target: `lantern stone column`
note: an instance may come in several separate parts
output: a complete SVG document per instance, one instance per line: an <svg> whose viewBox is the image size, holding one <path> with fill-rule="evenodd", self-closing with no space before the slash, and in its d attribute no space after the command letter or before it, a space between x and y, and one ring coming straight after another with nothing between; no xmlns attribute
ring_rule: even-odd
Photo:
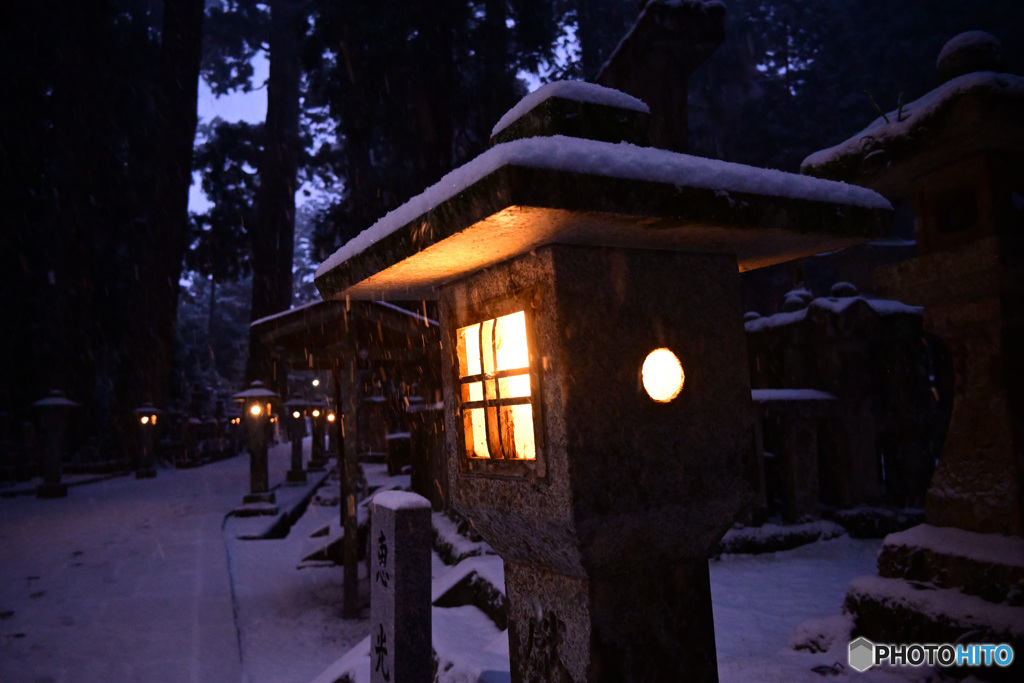
<svg viewBox="0 0 1024 683"><path fill-rule="evenodd" d="M322 403L311 406L310 415L311 439L311 458L308 469L312 472L320 472L325 470L328 457L325 450L326 412L326 407Z"/></svg>
<svg viewBox="0 0 1024 683"><path fill-rule="evenodd" d="M291 466L286 475L287 482L301 484L307 482L307 474L303 467L303 442L306 431L306 402L300 397L296 397L284 403L286 415L287 434L291 444Z"/></svg>
<svg viewBox="0 0 1024 683"><path fill-rule="evenodd" d="M447 456L454 504L504 559L514 681L549 680L599 681L666 680L685 670L692 680L715 680L717 670L707 560L710 549L732 523L750 494L742 477L754 439L736 262L732 256L570 246L549 246L466 278L441 290L442 331L446 349L458 349L454 328L476 322L489 303L509 298L508 283L516 282L529 293L511 307L531 311L530 357L544 371L532 403L540 437L534 460L467 460L459 411L446 411ZM666 402L654 401L641 386L642 367L649 352L666 347L679 359L686 379L678 396ZM459 406L464 399L455 383L459 362L454 352L445 355L445 405Z"/></svg>
<svg viewBox="0 0 1024 683"><path fill-rule="evenodd" d="M67 496L67 485L61 482L61 466L64 434L68 425L71 409L80 405L67 399L62 392L54 390L48 397L31 404L38 412L43 444L42 473L43 482L37 487L37 498L58 498Z"/></svg>

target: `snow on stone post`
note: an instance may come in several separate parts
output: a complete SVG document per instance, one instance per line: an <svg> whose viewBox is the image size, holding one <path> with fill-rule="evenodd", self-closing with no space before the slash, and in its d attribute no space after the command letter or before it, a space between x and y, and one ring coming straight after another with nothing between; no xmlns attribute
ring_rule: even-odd
<svg viewBox="0 0 1024 683"><path fill-rule="evenodd" d="M40 426L44 444L42 469L43 481L37 489L37 498L52 498L67 497L67 485L61 482L61 468L63 436L69 422L71 409L80 405L67 399L62 392L54 390L48 397L34 403L30 407L37 408Z"/></svg>
<svg viewBox="0 0 1024 683"><path fill-rule="evenodd" d="M431 506L427 499L411 492L387 491L376 495L373 500L370 542L371 620L371 682L428 683L432 676L431 630L431 564L430 560Z"/></svg>

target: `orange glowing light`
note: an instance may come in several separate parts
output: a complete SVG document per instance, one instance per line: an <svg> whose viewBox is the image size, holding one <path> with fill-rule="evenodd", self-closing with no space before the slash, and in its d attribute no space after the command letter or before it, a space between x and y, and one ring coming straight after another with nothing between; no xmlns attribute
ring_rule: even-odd
<svg viewBox="0 0 1024 683"><path fill-rule="evenodd" d="M318 409L314 409L312 413L313 418L314 417L318 417L320 416L320 412Z"/></svg>
<svg viewBox="0 0 1024 683"><path fill-rule="evenodd" d="M685 379L685 373L677 356L667 348L660 348L653 351L646 357L641 370L643 387L648 394L655 402L667 403L676 398L682 390Z"/></svg>
<svg viewBox="0 0 1024 683"><path fill-rule="evenodd" d="M531 460L536 458L527 333L525 313L521 311L457 329L457 347L465 445L468 457Z"/></svg>
<svg viewBox="0 0 1024 683"><path fill-rule="evenodd" d="M254 417L258 417L262 412L262 407L258 404L254 404L249 408L250 414Z"/></svg>
<svg viewBox="0 0 1024 683"><path fill-rule="evenodd" d="M301 417L301 415L299 411L293 411L292 416L293 418L297 419Z"/></svg>
<svg viewBox="0 0 1024 683"><path fill-rule="evenodd" d="M149 416L142 416L140 422L141 420L141 424L148 424L149 420Z"/></svg>
<svg viewBox="0 0 1024 683"><path fill-rule="evenodd" d="M328 413L327 420L330 422L334 422L335 420L335 414L331 413L329 415Z"/></svg>

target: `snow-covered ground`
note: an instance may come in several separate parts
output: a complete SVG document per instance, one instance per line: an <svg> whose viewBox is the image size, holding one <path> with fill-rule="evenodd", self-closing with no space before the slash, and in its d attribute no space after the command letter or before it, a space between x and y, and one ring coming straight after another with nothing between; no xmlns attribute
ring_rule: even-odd
<svg viewBox="0 0 1024 683"><path fill-rule="evenodd" d="M243 540L266 533L275 518L232 516L248 486L248 458L243 456L189 470L160 470L157 479L116 478L72 487L66 499L38 500L28 495L0 499L0 681L111 681L246 681L265 683L332 681L345 670L356 680L368 680L368 609L361 620L341 620L342 568L312 557L338 534L336 484L328 479L284 539ZM721 681L816 681L828 673L868 680L924 680L934 672L922 670L854 672L845 669L849 624L839 611L848 581L856 576L873 573L879 542L838 537L789 551L760 555L724 555L710 564ZM475 606L433 608L433 638L439 661L438 681L508 681L507 635ZM501 584L501 562L495 555L475 555L449 567L434 553L433 570L435 599L461 577L473 571L493 584ZM308 486L276 488L281 510L300 507L326 475L312 475ZM461 538L440 514L434 516L443 537L454 539L456 556L466 557L487 548ZM271 484L285 481L290 446L282 443L270 453ZM369 487L407 487L408 477L388 478L381 465L364 466ZM816 653L792 649L796 642L812 643Z"/></svg>

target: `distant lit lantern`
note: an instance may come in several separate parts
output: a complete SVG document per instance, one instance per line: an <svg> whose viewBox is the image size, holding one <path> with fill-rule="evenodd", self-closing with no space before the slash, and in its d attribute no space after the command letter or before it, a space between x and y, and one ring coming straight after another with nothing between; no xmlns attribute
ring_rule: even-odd
<svg viewBox="0 0 1024 683"><path fill-rule="evenodd" d="M267 458L267 443L269 435L267 427L272 416L271 399L279 397L276 393L268 389L259 381L254 381L249 388L233 395L233 399L242 401L244 405L244 414L248 415L246 429L248 436L248 448L250 455L250 493L243 497L244 503L275 503L275 495L269 488L269 478ZM277 509L268 506L267 511Z"/></svg>
<svg viewBox="0 0 1024 683"><path fill-rule="evenodd" d="M655 401L663 403L669 403L678 396L683 387L685 376L681 363L676 355L667 348L659 348L649 353L644 362L641 371L643 386L648 395Z"/></svg>
<svg viewBox="0 0 1024 683"><path fill-rule="evenodd" d="M535 435L529 349L525 311L521 310L458 328L456 332L456 344L458 359L458 389L462 418L464 452L467 457L479 459L534 460L537 456Z"/></svg>
<svg viewBox="0 0 1024 683"><path fill-rule="evenodd" d="M312 382L311 381L313 387L318 387L320 383L319 380L320 379L313 379Z"/></svg>
<svg viewBox="0 0 1024 683"><path fill-rule="evenodd" d="M292 417L295 419L299 419L301 416L301 412L297 410L292 412Z"/></svg>
<svg viewBox="0 0 1024 683"><path fill-rule="evenodd" d="M134 411L138 418L140 427L140 437L141 452L138 462L138 466L135 473L136 478L151 478L156 476L154 440L159 410L155 408L152 404L147 402Z"/></svg>
<svg viewBox="0 0 1024 683"><path fill-rule="evenodd" d="M333 423L335 421L336 417L334 413L328 413L327 418L328 422L332 422Z"/></svg>
<svg viewBox="0 0 1024 683"><path fill-rule="evenodd" d="M312 411L312 415L315 419L316 418L320 417L321 412L319 409L315 409Z"/></svg>

